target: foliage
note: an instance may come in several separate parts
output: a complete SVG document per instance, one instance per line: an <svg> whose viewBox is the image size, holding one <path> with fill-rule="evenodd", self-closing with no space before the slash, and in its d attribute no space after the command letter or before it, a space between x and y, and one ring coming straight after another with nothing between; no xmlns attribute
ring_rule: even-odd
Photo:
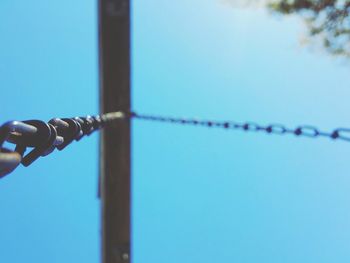
<svg viewBox="0 0 350 263"><path fill-rule="evenodd" d="M301 15L305 20L308 26L310 36L314 37L318 37L322 39L323 45L328 52L335 55L342 55L350 58L350 20L349 16L350 6L350 0L271 0L268 4L269 9L277 13L286 14L286 15L295 13Z"/></svg>

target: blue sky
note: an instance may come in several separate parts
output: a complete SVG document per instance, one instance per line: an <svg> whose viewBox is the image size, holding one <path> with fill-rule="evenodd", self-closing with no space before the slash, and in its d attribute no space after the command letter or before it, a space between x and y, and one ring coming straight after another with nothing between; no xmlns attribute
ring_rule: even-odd
<svg viewBox="0 0 350 263"><path fill-rule="evenodd" d="M273 136L159 124L135 120L133 124L133 236L134 262L268 262L349 262L350 256L347 245L350 241L350 213L348 207L350 179L348 175L350 149L348 143L301 138ZM299 46L298 39L305 30L301 21L296 17L283 18L270 15L261 9L237 9L218 1L184 1L135 0L133 4L132 34L133 74L133 107L137 112L255 122L263 124L278 122L293 127L300 124L313 124L325 130L348 125L349 66L319 51ZM0 78L3 92L1 122L11 119L49 119L53 117L93 114L98 112L96 1L5 1L0 4ZM0 262L99 262L99 202L96 197L98 161L97 150L98 135L96 134L40 160L28 168L21 167L0 182Z"/></svg>

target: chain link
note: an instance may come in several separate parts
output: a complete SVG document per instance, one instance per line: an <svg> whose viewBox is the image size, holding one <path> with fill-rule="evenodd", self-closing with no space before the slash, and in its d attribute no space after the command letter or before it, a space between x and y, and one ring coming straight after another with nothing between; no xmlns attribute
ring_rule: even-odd
<svg viewBox="0 0 350 263"><path fill-rule="evenodd" d="M0 177L12 172L21 162L24 166L28 166L40 157L45 156L53 152L55 149L62 150L74 141L79 141L81 138L107 126L112 125L116 122L122 120L138 119L147 121L176 124L180 125L201 126L211 128L220 128L230 130L238 130L246 132L256 132L277 135L281 135L292 134L299 137L307 137L312 138L325 137L336 140L350 141L350 128L339 128L329 132L324 132L313 126L308 125L304 125L291 129L281 124L260 125L253 122L248 122L242 123L231 121L203 120L188 118L179 118L151 115L139 114L135 112L110 112L102 115L70 118L55 118L46 123L46 122L38 120L32 120L20 122L16 121L8 122L0 127ZM10 150L3 147L5 141L16 145L15 150ZM27 148L32 148L30 152L26 154Z"/></svg>
<svg viewBox="0 0 350 263"><path fill-rule="evenodd" d="M202 120L193 119L189 118L181 118L167 117L155 115L151 115L139 114L133 111L130 116L133 118L138 119L150 121L179 124L181 125L204 126L210 128L220 128L234 130L239 130L247 132L264 132L268 134L281 135L292 134L299 137L307 137L312 138L323 137L327 137L334 140L337 139L339 140L350 141L350 129L346 128L341 128L335 129L331 132L325 132L321 131L316 127L308 125L302 125L297 127L293 129L288 128L284 125L280 124L260 125L256 123L251 122L247 122L241 123L230 121Z"/></svg>
<svg viewBox="0 0 350 263"><path fill-rule="evenodd" d="M92 116L69 118L55 118L46 123L46 122L38 120L30 120L21 122L17 121L8 122L0 127L0 178L13 171L20 163L27 167L40 157L46 156L53 152L55 149L62 150L74 141L79 141L83 136L88 135L104 127L113 123L117 120L129 118L129 116L121 112L113 112L104 114L100 116ZM14 150L9 150L2 145L6 142L8 142L16 145ZM26 154L28 148L32 149Z"/></svg>

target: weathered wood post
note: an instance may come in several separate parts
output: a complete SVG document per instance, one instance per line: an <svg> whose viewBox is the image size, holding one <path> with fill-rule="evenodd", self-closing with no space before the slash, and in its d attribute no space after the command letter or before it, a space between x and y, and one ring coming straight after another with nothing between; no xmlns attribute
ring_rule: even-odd
<svg viewBox="0 0 350 263"><path fill-rule="evenodd" d="M100 143L100 150L101 154L100 161L100 186L102 217L102 262L107 263L130 262L130 180L130 120L117 122L113 127L108 127L103 130ZM99 0L99 54L100 76L100 109L101 113L118 111L129 112L131 107L130 96L130 0Z"/></svg>

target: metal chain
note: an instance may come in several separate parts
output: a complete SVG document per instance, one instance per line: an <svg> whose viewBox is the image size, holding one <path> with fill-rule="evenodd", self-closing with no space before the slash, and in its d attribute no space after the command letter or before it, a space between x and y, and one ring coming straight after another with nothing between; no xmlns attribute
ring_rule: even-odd
<svg viewBox="0 0 350 263"><path fill-rule="evenodd" d="M55 149L62 150L74 141L79 141L83 136L88 135L104 127L111 125L119 120L137 119L157 122L196 126L202 126L210 128L218 128L251 132L263 132L269 134L281 135L292 134L296 136L314 138L321 137L325 137L336 140L350 141L350 128L337 128L330 132L324 132L313 126L307 125L302 125L292 129L280 124L261 125L251 122L240 123L232 121L200 120L189 118L179 118L140 114L133 112L128 113L118 112L112 112L100 115L70 118L55 118L46 123L46 122L38 120L30 120L21 122L17 121L8 122L0 127L0 178L5 175L11 172L21 163L25 166L28 166L40 157L52 153ZM2 145L7 142L17 145L14 150L7 149ZM26 154L27 148L33 148L30 152Z"/></svg>
<svg viewBox="0 0 350 263"><path fill-rule="evenodd" d="M102 115L70 118L54 118L47 122L38 120L18 121L11 121L0 126L0 178L12 172L20 163L27 167L40 157L45 156L53 152L55 149L62 150L74 141L79 141L83 136L88 135L104 127L113 123L117 120L129 118L129 116L121 112L106 113ZM14 150L7 149L3 146L6 141L16 145ZM28 147L33 149L26 154Z"/></svg>
<svg viewBox="0 0 350 263"><path fill-rule="evenodd" d="M301 125L293 129L287 128L285 125L279 124L259 125L259 124L252 122L248 122L240 123L232 121L203 120L194 119L190 118L179 118L140 114L134 112L130 114L132 118L158 122L178 124L183 125L198 126L202 126L210 128L220 128L224 129L237 130L249 132L263 132L268 134L283 135L292 134L296 136L303 137L315 138L320 137L327 137L334 140L337 139L339 140L350 141L350 128L337 128L330 132L324 132L313 126L307 125Z"/></svg>

